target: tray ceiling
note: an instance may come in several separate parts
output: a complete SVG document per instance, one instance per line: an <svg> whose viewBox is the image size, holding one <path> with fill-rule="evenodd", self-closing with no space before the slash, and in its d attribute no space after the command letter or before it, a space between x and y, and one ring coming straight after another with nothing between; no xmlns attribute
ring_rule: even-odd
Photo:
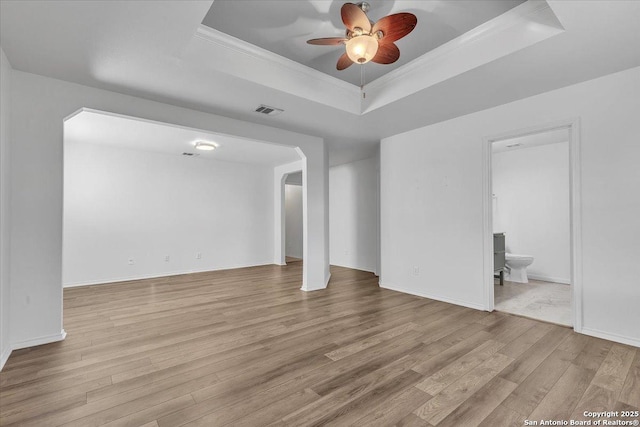
<svg viewBox="0 0 640 427"><path fill-rule="evenodd" d="M328 146L331 165L372 156L382 138L635 67L640 66L638 27L640 1L601 1L529 0L366 85L366 100L359 87L201 24L213 1L146 1L142 2L22 1L1 0L0 5L0 37L2 48L14 71L11 76L17 84L28 81L22 71L186 108L324 138ZM255 108L262 103L285 109L284 113L272 117L254 113ZM396 1L394 8L403 9Z"/></svg>
<svg viewBox="0 0 640 427"><path fill-rule="evenodd" d="M344 50L342 46L313 46L306 43L310 38L343 36L345 31L340 16L340 9L346 1L310 0L306 1L276 0L215 0L203 21L204 25L352 84L360 85L360 67L352 67L342 71L336 70L336 62ZM389 14L408 11L418 16L418 25L411 34L397 42L401 52L400 58L395 64L385 65L370 63L365 65L365 79L370 82L396 69L521 4L525 0L503 0L485 1L467 0L450 1L438 0L410 1L368 0L371 6L368 16L375 21Z"/></svg>

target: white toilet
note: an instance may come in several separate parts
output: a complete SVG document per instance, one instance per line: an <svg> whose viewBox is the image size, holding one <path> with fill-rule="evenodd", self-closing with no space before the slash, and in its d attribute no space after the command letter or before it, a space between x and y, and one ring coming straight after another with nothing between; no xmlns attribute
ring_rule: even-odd
<svg viewBox="0 0 640 427"><path fill-rule="evenodd" d="M529 265L531 265L534 259L533 256L512 254L507 252L505 255L505 262L509 273L507 276L507 280L514 282L523 283L528 283L528 279L526 270Z"/></svg>

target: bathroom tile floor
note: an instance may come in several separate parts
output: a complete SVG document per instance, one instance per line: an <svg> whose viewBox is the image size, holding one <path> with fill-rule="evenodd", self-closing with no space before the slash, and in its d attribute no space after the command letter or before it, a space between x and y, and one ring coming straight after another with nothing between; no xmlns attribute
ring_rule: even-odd
<svg viewBox="0 0 640 427"><path fill-rule="evenodd" d="M528 284L505 281L501 287L496 279L494 288L495 310L518 315L562 325L572 326L571 289L570 285L548 282L530 280Z"/></svg>

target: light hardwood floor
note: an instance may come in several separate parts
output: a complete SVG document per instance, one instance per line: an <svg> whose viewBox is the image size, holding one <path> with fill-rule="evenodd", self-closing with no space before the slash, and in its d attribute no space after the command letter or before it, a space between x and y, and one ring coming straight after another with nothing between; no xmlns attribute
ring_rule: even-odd
<svg viewBox="0 0 640 427"><path fill-rule="evenodd" d="M0 424L30 426L195 426L330 425L467 426L523 425L524 419L581 419L584 411L637 409L640 405L640 351L635 348L573 333L571 329L501 313L487 313L378 288L373 274L333 267L330 288L310 293L300 292L301 263L295 262L286 267L268 266L64 290L64 324L69 337L63 342L13 352L0 377Z"/></svg>

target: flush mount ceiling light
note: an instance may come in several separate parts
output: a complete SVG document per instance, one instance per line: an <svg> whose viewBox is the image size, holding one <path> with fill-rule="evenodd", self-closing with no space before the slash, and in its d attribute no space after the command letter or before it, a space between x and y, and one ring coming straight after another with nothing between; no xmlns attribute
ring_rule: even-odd
<svg viewBox="0 0 640 427"><path fill-rule="evenodd" d="M199 150L206 151L212 151L216 149L218 147L214 144L209 142L201 141L197 141L195 144L195 148Z"/></svg>
<svg viewBox="0 0 640 427"><path fill-rule="evenodd" d="M399 13L386 16L374 24L369 19L366 14L369 9L369 3L363 2L358 4L347 3L342 6L341 12L342 20L347 29L345 37L337 37L313 39L307 41L308 44L319 45L345 45L345 52L339 59L337 63L337 69L342 71L354 63L364 64L370 61L381 64L391 64L399 59L400 51L394 42L410 33L417 24L417 17L410 13Z"/></svg>

